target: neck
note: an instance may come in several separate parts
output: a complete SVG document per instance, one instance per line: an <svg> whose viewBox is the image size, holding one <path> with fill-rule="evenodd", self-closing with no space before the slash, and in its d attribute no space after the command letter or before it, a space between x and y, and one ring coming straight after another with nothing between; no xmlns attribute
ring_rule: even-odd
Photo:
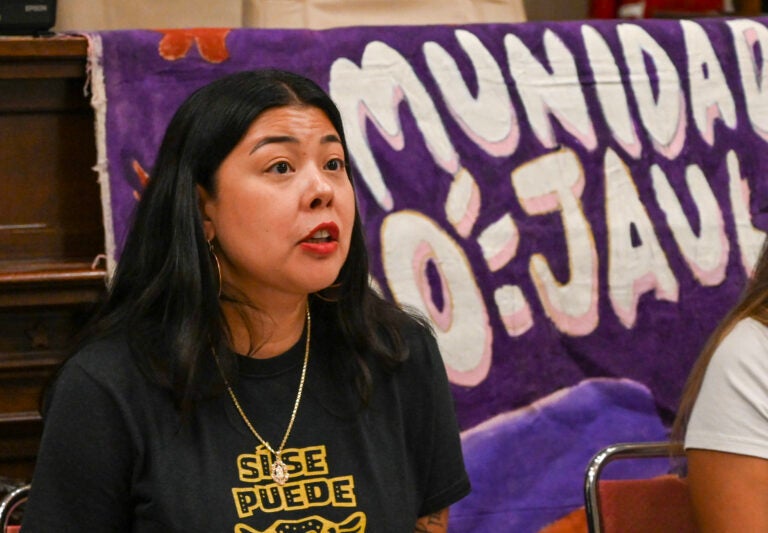
<svg viewBox="0 0 768 533"><path fill-rule="evenodd" d="M287 305L273 306L268 310L250 308L242 305L227 303L222 306L226 320L232 333L232 346L237 353L246 354L255 358L270 358L281 354L288 350L300 339L305 325L307 308L307 300L304 298Z"/></svg>

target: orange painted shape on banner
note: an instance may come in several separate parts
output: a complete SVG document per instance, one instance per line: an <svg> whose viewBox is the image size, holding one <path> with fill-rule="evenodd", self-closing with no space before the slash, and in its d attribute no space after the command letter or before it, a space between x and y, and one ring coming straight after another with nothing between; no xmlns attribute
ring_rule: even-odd
<svg viewBox="0 0 768 533"><path fill-rule="evenodd" d="M193 43L196 43L199 53L204 60L211 63L221 63L230 57L226 45L226 38L230 29L200 28L198 29L178 29L160 30L164 35L159 44L158 51L160 56L167 60L172 61L186 57Z"/></svg>
<svg viewBox="0 0 768 533"><path fill-rule="evenodd" d="M142 191L134 190L133 195L137 201L141 199L141 194L146 187L149 181L149 176L138 161L133 160L132 165L133 169L137 176L139 180Z"/></svg>
<svg viewBox="0 0 768 533"><path fill-rule="evenodd" d="M542 529L537 533L585 533L588 527L587 524L585 508L581 507L572 511L563 517L548 525Z"/></svg>

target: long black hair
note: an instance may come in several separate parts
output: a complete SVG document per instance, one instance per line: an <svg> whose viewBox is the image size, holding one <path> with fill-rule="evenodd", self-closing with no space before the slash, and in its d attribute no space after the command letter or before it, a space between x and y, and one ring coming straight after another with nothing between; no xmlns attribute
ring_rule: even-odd
<svg viewBox="0 0 768 533"><path fill-rule="evenodd" d="M205 238L197 188L202 187L212 197L216 196L216 172L256 119L268 109L295 105L316 107L327 116L340 136L347 165L349 158L340 114L329 96L311 80L289 72L267 69L234 73L197 90L179 107L165 132L147 188L143 193L104 303L87 330L88 338L124 334L145 375L171 390L178 408L187 411L209 392L218 379L212 349L218 353L228 380L234 379L235 358L227 349L228 328L220 308L218 275ZM313 314L332 325L356 369L356 384L365 400L372 385L366 353L392 367L409 356L401 333L403 326L413 318L397 306L379 297L369 285L368 257L360 217L356 210L349 253L333 286L309 297Z"/></svg>

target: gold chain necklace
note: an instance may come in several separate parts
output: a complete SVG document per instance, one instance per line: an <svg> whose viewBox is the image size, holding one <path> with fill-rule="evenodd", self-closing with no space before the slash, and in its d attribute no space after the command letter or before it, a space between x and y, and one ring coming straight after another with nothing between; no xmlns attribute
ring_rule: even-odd
<svg viewBox="0 0 768 533"><path fill-rule="evenodd" d="M280 445L276 451L269 444L256 430L246 415L237 398L229 382L221 369L218 356L212 346L213 353L216 360L217 366L230 396L236 409L244 422L253 435L274 455L275 459L271 466L270 473L272 478L278 485L282 486L287 482L289 475L286 464L281 460L281 455L294 424L300 402L302 395L308 363L310 348L311 317L308 305L306 312L307 328L307 333L303 365L298 390L289 423Z"/></svg>

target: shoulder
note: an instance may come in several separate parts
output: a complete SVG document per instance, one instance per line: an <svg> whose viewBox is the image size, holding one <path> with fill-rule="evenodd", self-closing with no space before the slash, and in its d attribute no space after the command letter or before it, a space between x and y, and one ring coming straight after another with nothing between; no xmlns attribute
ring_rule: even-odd
<svg viewBox="0 0 768 533"><path fill-rule="evenodd" d="M730 373L747 371L752 374L759 370L768 374L768 327L752 318L746 318L736 323L733 328L722 340L715 350L708 371Z"/></svg>
<svg viewBox="0 0 768 533"><path fill-rule="evenodd" d="M127 341L123 337L116 336L89 342L81 346L61 367L55 380L53 390L54 394L67 391L76 393L81 390L85 391L97 388L104 391L121 392L125 393L126 389L142 386L145 381L137 366Z"/></svg>
<svg viewBox="0 0 768 533"><path fill-rule="evenodd" d="M405 319L401 332L404 342L408 348L409 352L409 356L406 362L412 361L416 364L431 366L439 362L442 366L442 359L440 356L437 340L433 330L427 323L410 316Z"/></svg>
<svg viewBox="0 0 768 533"><path fill-rule="evenodd" d="M134 364L130 348L126 339L120 336L114 336L91 341L82 346L65 364L65 368L72 366L78 367L95 376L109 376L114 375L115 371L121 369L127 370L132 368Z"/></svg>
<svg viewBox="0 0 768 533"><path fill-rule="evenodd" d="M431 328L415 319L409 319L408 323L401 331L402 338L407 350L407 358L398 365L395 371L401 389L421 395L426 399L438 390L448 387L447 373L436 336Z"/></svg>
<svg viewBox="0 0 768 533"><path fill-rule="evenodd" d="M725 341L737 342L741 340L752 340L760 342L768 342L768 327L757 320L753 318L744 318L736 323L730 332L726 336L724 340Z"/></svg>
<svg viewBox="0 0 768 533"><path fill-rule="evenodd" d="M709 449L768 458L768 352L768 328L756 320L749 318L738 322L718 345L707 367L701 387L692 410L686 433L685 444L687 448Z"/></svg>

